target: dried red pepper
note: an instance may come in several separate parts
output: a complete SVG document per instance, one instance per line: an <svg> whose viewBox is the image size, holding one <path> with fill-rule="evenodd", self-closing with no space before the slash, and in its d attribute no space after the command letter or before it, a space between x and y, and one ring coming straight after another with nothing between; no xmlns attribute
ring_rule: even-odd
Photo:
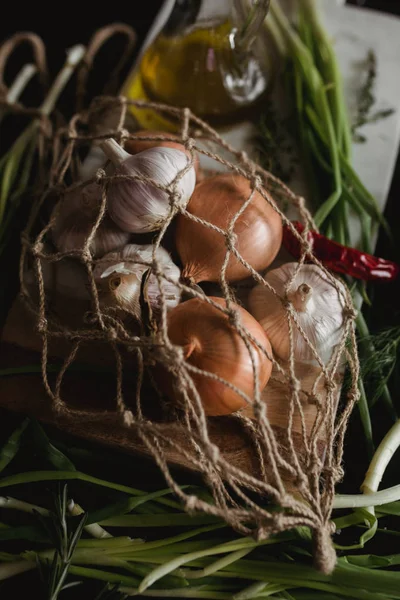
<svg viewBox="0 0 400 600"><path fill-rule="evenodd" d="M327 268L337 273L348 275L354 278L366 281L390 281L394 279L398 276L400 268L397 264L391 261L376 257L353 248L344 246L314 231L309 231L307 235L307 239L311 246L314 256ZM283 245L296 259L300 258L302 253L301 244L288 226L284 226ZM304 227L300 222L294 221L291 223L300 234L304 232Z"/></svg>

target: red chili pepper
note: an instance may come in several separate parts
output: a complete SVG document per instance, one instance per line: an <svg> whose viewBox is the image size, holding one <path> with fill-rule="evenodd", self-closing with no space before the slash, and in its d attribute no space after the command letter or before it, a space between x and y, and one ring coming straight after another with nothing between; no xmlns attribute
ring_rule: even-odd
<svg viewBox="0 0 400 600"><path fill-rule="evenodd" d="M327 268L337 273L348 275L354 278L369 281L389 281L393 280L398 276L400 268L396 263L362 252L356 249L344 246L314 231L309 231L307 235L307 239L311 246L314 256ZM283 245L296 259L300 258L302 253L301 244L288 226L284 226ZM291 223L300 234L304 231L304 227L300 222L294 221Z"/></svg>

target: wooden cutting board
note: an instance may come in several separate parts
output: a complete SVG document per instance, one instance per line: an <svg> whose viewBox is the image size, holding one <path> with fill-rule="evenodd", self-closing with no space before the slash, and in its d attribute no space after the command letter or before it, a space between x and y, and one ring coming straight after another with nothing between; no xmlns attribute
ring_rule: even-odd
<svg viewBox="0 0 400 600"><path fill-rule="evenodd" d="M26 309L22 301L17 299L9 314L0 345L0 363L3 369L9 368L9 375L0 378L0 407L32 416L44 422L55 426L72 435L101 443L133 453L147 454L147 450L132 428L127 428L115 410L115 377L113 373L113 357L106 347L84 347L77 359L84 372L72 371L66 375L62 390L62 396L72 411L61 416L53 410L52 403L44 388L40 373L13 373L15 368L24 371L23 366L39 365L42 342L40 334L35 331L35 324L31 314ZM253 444L247 430L239 419L232 417L208 418L210 438L222 451L226 459L245 471L255 474L258 468ZM289 406L287 388L284 383L270 381L263 394L263 398L267 405L267 413L284 455L288 446L286 435ZM178 420L158 423L154 427L174 438L184 451L179 453L173 448L166 451L169 462L188 468L194 468L189 459L191 450L185 426ZM50 365L58 364L68 351L68 342L49 342ZM316 417L316 407L304 400L303 409L305 414L308 432L310 431ZM298 414L295 420L293 438L300 451L304 448L301 436L301 423ZM310 391L316 374L311 366L301 383L304 390ZM158 400L145 387L146 404L157 404ZM324 449L322 441L319 448L322 455ZM339 393L341 382L338 378L337 387ZM49 375L50 383L54 382L54 376ZM86 412L82 416L76 413L82 410ZM102 372L92 369L99 366ZM246 412L251 417L251 410Z"/></svg>

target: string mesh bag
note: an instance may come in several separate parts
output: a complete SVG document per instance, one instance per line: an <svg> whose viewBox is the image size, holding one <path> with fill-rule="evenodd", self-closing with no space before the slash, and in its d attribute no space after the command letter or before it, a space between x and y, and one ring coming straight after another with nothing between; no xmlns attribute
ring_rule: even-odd
<svg viewBox="0 0 400 600"><path fill-rule="evenodd" d="M186 109L105 96L98 97L89 110L77 114L51 137L51 162L46 173L46 186L33 205L30 220L24 233L21 263L21 294L35 321L42 340L42 378L55 414L69 416L89 424L105 418L105 412L85 408L85 397L80 398L79 407L70 405L63 395L63 380L86 347L94 355L107 348L112 359L115 387L108 410L118 415L121 423L138 438L159 467L168 484L189 513L202 512L222 518L235 530L258 540L298 527L309 528L313 541L316 567L327 574L333 570L336 558L331 539L333 528L330 520L335 486L342 476L343 441L350 413L358 397L357 384L359 368L354 328L355 313L348 290L314 257L306 232L316 228L303 199L295 195L285 184L250 160L245 153L234 149L213 129ZM218 233L225 239L226 255L220 271L219 289L225 303L216 305L249 349L254 375L254 394L245 398L247 408L229 416L207 418L195 379L211 375L193 367L183 354L182 348L173 344L168 333L168 308L165 287L169 277L155 250L162 245L170 247L170 234L178 212L193 220L191 213L179 204L176 189L187 169L182 170L172 182L162 188L169 196L169 211L159 229L152 237L154 249L151 259L145 263L146 277L154 275L159 287L159 310L156 318L149 319L142 280L140 328L135 314L103 307L93 274L97 261L91 250L95 235L107 215L108 189L116 175L106 166L97 168L89 180L78 180L82 156L105 139L112 138L122 145L139 137L127 126L130 104L141 110L151 110L176 120L178 134L148 134L149 139L178 141L184 145L191 165L198 155L214 162L215 169L246 177L250 186L250 193L224 230ZM343 304L343 324L341 336L327 362L320 357L306 331L302 329L293 306L285 294L279 296L288 326L290 342L290 360L280 361L257 341L242 323L236 304L242 302L240 286L231 285L225 273L231 255L247 269L249 286L264 285L277 296L277 291L240 254L234 228L238 216L254 201L255 191L261 195L300 243L302 251L294 276L311 262L332 285ZM82 190L90 184L101 188L101 201L91 229L80 249L58 252L52 241L51 233L57 218L58 200L65 191ZM62 310L56 311L46 281L46 269L74 260L84 275L88 304L85 310L75 309L75 321L72 325ZM197 496L178 485L169 461L173 454L201 474L213 500ZM226 460L226 446L218 443L219 434L232 426L241 431L252 453L252 469L243 468L240 461ZM304 378L299 375L294 355L293 336L299 329L305 343L312 351L316 365ZM48 377L49 346L56 340L68 347L62 367L54 381ZM273 363L272 375L264 391L260 387L253 351L255 347ZM154 374L160 369L172 375L179 403L166 398ZM183 302L191 297L213 304L202 287L179 281ZM289 206L305 228L301 235L287 217ZM196 217L202 228L213 228L212 223ZM349 384L342 390L344 368L349 375ZM114 115L104 127L106 113ZM134 179L149 182L144 176L135 175ZM233 385L214 375L224 386ZM129 385L125 385L125 375L131 377Z"/></svg>

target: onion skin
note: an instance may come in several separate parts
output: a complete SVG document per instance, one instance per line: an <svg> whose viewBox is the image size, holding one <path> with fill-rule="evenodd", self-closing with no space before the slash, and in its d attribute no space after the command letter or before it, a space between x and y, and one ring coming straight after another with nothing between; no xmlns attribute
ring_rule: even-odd
<svg viewBox="0 0 400 600"><path fill-rule="evenodd" d="M168 335L173 343L183 347L186 361L194 366L217 375L234 385L252 399L254 392L254 383L252 363L249 352L244 342L230 323L226 315L207 302L196 298L183 303L171 310L168 316ZM244 399L225 385L201 375L190 373L200 395L206 415L211 416L228 415L249 405ZM272 356L272 351L267 337L261 326L257 322L244 308L234 305L239 314L240 322L265 349ZM264 389L271 375L272 362L254 345L256 365L259 381L260 390ZM225 300L213 297L214 302L225 308ZM173 386L166 384L166 393L171 396Z"/></svg>
<svg viewBox="0 0 400 600"><path fill-rule="evenodd" d="M191 159L191 154L185 149L184 145L179 142L177 137L172 134L161 131L152 131L142 130L134 133L135 136L139 136L148 137L152 136L156 137L161 136L172 138L176 137L177 141L176 142L170 141L149 140L129 139L125 141L124 149L131 154L134 155L145 150L156 147L166 147L176 149L186 153ZM195 153L194 166L197 176L199 174L200 168L198 156Z"/></svg>
<svg viewBox="0 0 400 600"><path fill-rule="evenodd" d="M237 237L236 248L243 258L257 271L263 271L272 263L280 249L283 231L281 217L258 192L254 192L251 203L237 221L233 230ZM216 282L220 280L220 274L227 250L225 240L221 234L193 221L185 215L179 215L177 220L176 247L184 267L182 273L183 278L193 283L197 283L205 281ZM187 208L188 212L226 231L231 220L249 197L251 190L250 182L242 175L222 174L207 179L196 186ZM250 277L250 271L236 259L232 254L225 274L229 282L234 282Z"/></svg>

